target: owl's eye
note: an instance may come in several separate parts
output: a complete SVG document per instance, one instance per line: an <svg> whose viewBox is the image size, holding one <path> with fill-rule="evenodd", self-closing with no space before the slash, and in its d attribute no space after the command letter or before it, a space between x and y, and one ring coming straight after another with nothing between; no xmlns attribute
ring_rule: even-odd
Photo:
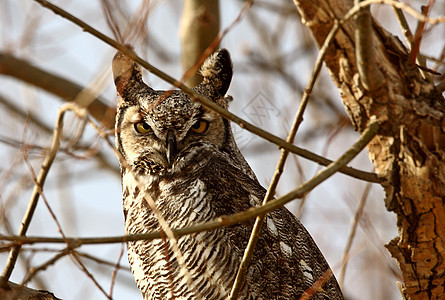
<svg viewBox="0 0 445 300"><path fill-rule="evenodd" d="M134 124L134 127L137 132L141 134L145 134L151 131L151 129L149 125L147 123L143 122L139 122Z"/></svg>
<svg viewBox="0 0 445 300"><path fill-rule="evenodd" d="M200 120L194 124L191 128L192 131L198 133L203 133L208 129L209 123L207 121L203 120Z"/></svg>

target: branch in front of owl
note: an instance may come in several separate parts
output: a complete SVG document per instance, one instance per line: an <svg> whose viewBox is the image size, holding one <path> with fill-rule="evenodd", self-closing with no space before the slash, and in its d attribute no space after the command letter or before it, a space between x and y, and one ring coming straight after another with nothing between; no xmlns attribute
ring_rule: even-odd
<svg viewBox="0 0 445 300"><path fill-rule="evenodd" d="M380 128L378 121L372 120L369 125L352 147L347 150L342 156L308 181L287 194L281 197L268 202L267 204L252 208L242 212L228 216L221 217L211 221L183 228L172 230L176 238L181 236L215 229L234 225L267 213L297 198L301 197L309 192L319 184L328 178L353 159L359 153L360 153L369 142L377 133ZM128 241L149 240L158 239L162 238L163 233L158 231L145 234L135 234L122 236L89 238L68 238L40 237L10 236L0 235L0 240L9 241L11 246L39 243L69 243L72 248L76 248L82 245L90 244L123 243Z"/></svg>
<svg viewBox="0 0 445 300"><path fill-rule="evenodd" d="M335 23L319 52L317 58L313 71L307 86L304 91L299 107L286 141L291 144L293 143L299 127L303 120L303 115L309 101L309 99L319 74L329 45L340 27L338 23ZM229 300L236 299L241 288L242 282L243 282L255 248L258 241L264 220L266 215L261 215L256 218L254 226L253 226L250 238L244 252L243 257L239 266L233 286L229 296ZM272 179L262 203L264 205L271 199L272 199L285 165L289 152L287 148L282 148L281 155Z"/></svg>
<svg viewBox="0 0 445 300"><path fill-rule="evenodd" d="M332 161L323 157L289 143L282 139L246 121L199 94L182 83L153 66L130 50L126 46L121 44L90 26L59 7L48 2L48 1L34 0L57 14L79 26L85 31L91 34L124 54L161 79L179 88L195 100L200 102L203 105L215 111L225 118L236 123L242 128L247 130L275 144L281 148L287 149L291 152L325 166L329 165ZM345 166L340 169L340 172L358 179L377 183L383 181L374 173L366 172ZM352 12L348 18L354 15Z"/></svg>
<svg viewBox="0 0 445 300"><path fill-rule="evenodd" d="M176 237L172 230L168 225L163 216L159 212L152 198L148 194L144 199L155 214L162 228L161 237L165 239L165 234L171 242L172 250L175 255L179 265L181 269L182 269L187 280L192 280L188 270L185 266L184 261L185 261L177 243ZM93 128L98 132L100 136L104 138L110 147L121 162L123 169L128 167L126 160L122 157L121 153L117 150L107 138L107 134L98 126L93 122L89 121ZM144 188L136 176L136 181L139 188L142 189Z"/></svg>

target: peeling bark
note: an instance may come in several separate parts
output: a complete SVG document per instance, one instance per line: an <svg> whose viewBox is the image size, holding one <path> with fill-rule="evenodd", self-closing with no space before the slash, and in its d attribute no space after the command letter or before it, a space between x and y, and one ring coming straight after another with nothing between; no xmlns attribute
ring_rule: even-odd
<svg viewBox="0 0 445 300"><path fill-rule="evenodd" d="M404 283L401 290L405 299L445 299L445 244L445 145L445 100L438 89L430 82L423 78L418 68L408 62L409 54L400 41L375 23L373 25L373 50L377 66L386 79L384 85L376 91L369 92L363 88L357 68L355 52L354 23L352 19L340 29L329 48L325 61L332 78L339 90L346 110L356 129L361 132L365 127L370 117L374 115L383 122L381 131L368 146L369 157L374 164L377 174L385 179L383 186L386 192L385 207L397 215L398 237L390 242L386 247L398 262L403 275ZM352 1L325 0L305 1L294 0L305 24L310 29L317 43L321 46L333 25L335 19L341 19L352 6Z"/></svg>

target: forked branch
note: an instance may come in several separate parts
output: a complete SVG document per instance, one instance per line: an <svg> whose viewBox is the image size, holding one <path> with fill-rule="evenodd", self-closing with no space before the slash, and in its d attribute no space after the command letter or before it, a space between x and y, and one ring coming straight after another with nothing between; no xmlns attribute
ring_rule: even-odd
<svg viewBox="0 0 445 300"><path fill-rule="evenodd" d="M21 224L18 234L18 236L25 236L32 219L48 173L60 147L60 140L63 130L63 119L66 112L71 110L82 116L86 116L85 110L80 109L74 104L68 103L61 107L59 111L53 136L53 139L51 147L43 163L32 192L31 198ZM12 247L5 267L0 279L0 287L7 288L8 281L16 263L21 247L20 243L13 247Z"/></svg>

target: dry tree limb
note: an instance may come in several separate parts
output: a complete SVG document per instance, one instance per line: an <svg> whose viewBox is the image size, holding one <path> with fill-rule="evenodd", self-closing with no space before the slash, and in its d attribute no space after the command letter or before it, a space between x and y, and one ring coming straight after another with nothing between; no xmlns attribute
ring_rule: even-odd
<svg viewBox="0 0 445 300"><path fill-rule="evenodd" d="M61 107L59 111L55 129L54 130L53 139L50 151L48 153L43 163L40 171L35 183L31 198L21 224L18 235L21 236L25 236L33 216L47 176L50 168L56 156L60 146L60 140L63 130L63 118L66 111L72 110L81 115L87 116L83 110L78 110L78 107L74 104L68 103ZM21 245L15 245L11 250L6 265L0 278L0 287L5 287L15 266L19 253Z"/></svg>
<svg viewBox="0 0 445 300"><path fill-rule="evenodd" d="M23 119L28 120L32 123L30 124L36 125L39 129L48 134L52 134L52 128L51 128L44 123L37 115L31 112L26 112L24 111L15 104L12 101L1 95L0 96L0 105L4 106L5 108L14 114L18 115L19 116ZM1 70L1 66L0 64L0 68Z"/></svg>
<svg viewBox="0 0 445 300"><path fill-rule="evenodd" d="M425 29L425 25L426 25L425 21L419 20L413 39L412 45L409 58L409 61L412 65L416 62L420 49L421 40ZM435 0L429 0L427 6L423 6L421 7L422 13L425 17L428 17L431 8L434 1Z"/></svg>
<svg viewBox="0 0 445 300"><path fill-rule="evenodd" d="M50 266L54 264L63 257L70 254L72 250L69 248L65 248L53 257L40 265L41 266L30 268L28 271L26 275L23 279L21 285L24 286L30 282L36 274L40 271L45 270Z"/></svg>
<svg viewBox="0 0 445 300"><path fill-rule="evenodd" d="M110 297L112 298L113 293L116 281L118 271L121 269L121 261L125 251L125 247L122 243L120 253L117 261L114 265L114 268L111 276L111 280L109 292ZM130 269L129 271L131 272Z"/></svg>
<svg viewBox="0 0 445 300"><path fill-rule="evenodd" d="M19 236L25 236L39 199L39 196L42 195L44 183L50 168L60 147L60 140L63 130L63 117L66 111L71 110L75 112L76 114L85 118L86 114L85 110L78 108L75 103L66 103L59 111L55 129L51 148L47 155L37 178L34 178L35 183L33 192L26 212L23 218L19 232ZM7 263L0 279L0 283L2 287L6 287L10 276L14 268L21 246L22 245L17 245L12 247L8 259ZM62 233L63 239L65 237L58 224L59 231ZM48 207L55 220L57 221L50 208ZM78 263L82 265L80 261Z"/></svg>
<svg viewBox="0 0 445 300"><path fill-rule="evenodd" d="M40 172L36 183L26 212L21 223L21 226L19 230L19 236L25 236L34 213L41 192L47 175L50 167L57 153L60 143L59 138L61 134L62 129L61 118L64 114L60 112L56 128L54 132L53 144L52 145L51 150L46 157ZM0 278L0 286L4 288L7 281L8 281L14 267L21 247L19 245L12 248L5 268Z"/></svg>
<svg viewBox="0 0 445 300"><path fill-rule="evenodd" d="M31 124L36 126L45 133L50 134L53 132L53 129L51 128L42 121L40 117L31 112L25 111L12 102L13 101L4 97L0 94L0 105L2 105L8 110L17 115L21 118L25 120L29 120ZM119 174L120 173L119 169L108 161L104 152L102 149L92 150L96 162L98 162L101 167L110 171L115 174ZM18 148L24 145L20 142L0 137L0 141L14 147ZM76 150L78 149L82 150L87 151L88 155L79 158L83 159L88 158L92 156L89 152L91 152L91 145L82 144L77 146ZM77 158L80 157L72 153L68 152L66 148L62 148L59 150L67 152L68 155L72 155ZM28 144L25 146L45 150L47 150L37 145L30 145Z"/></svg>
<svg viewBox="0 0 445 300"><path fill-rule="evenodd" d="M67 101L74 101L84 90L82 87L66 79L43 70L33 65L27 61L16 57L10 54L0 52L0 74L11 76L38 87L55 95ZM94 97L91 98L95 99L88 105L87 110L95 119L108 128L114 128L114 123L115 109L108 106L103 99Z"/></svg>
<svg viewBox="0 0 445 300"><path fill-rule="evenodd" d="M299 299L300 300L310 300L312 295L313 295L319 291L323 286L334 274L333 274L331 269L328 269L323 275L323 276L316 280L316 281L311 287L307 289Z"/></svg>
<svg viewBox="0 0 445 300"><path fill-rule="evenodd" d="M54 294L47 291L36 290L16 284L11 282L7 282L7 286L4 288L0 288L0 299L5 300L61 300L54 295Z"/></svg>

